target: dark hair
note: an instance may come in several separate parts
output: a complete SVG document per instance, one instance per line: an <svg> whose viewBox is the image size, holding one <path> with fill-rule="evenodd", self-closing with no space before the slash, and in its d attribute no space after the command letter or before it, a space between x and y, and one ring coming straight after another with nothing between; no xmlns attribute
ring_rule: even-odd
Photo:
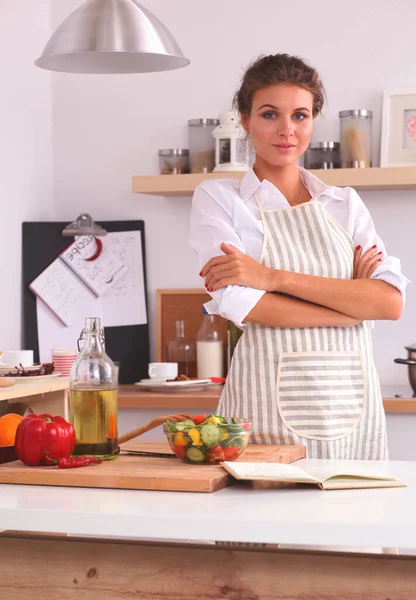
<svg viewBox="0 0 416 600"><path fill-rule="evenodd" d="M293 84L304 88L312 93L313 97L313 117L317 116L323 108L325 93L319 74L314 68L308 65L301 58L285 54L278 54L274 55L261 56L251 64L244 74L242 80L241 86L234 96L234 107L242 114L249 115L251 111L253 98L256 91L271 85L286 83Z"/></svg>

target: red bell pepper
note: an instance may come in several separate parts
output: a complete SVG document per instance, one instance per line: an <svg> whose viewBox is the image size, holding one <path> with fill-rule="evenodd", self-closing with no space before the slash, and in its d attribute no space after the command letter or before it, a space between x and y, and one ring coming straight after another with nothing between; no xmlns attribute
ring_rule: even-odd
<svg viewBox="0 0 416 600"><path fill-rule="evenodd" d="M206 414L201 414L203 415L192 416L192 419L195 424L195 425L199 425L201 423L206 420L207 416Z"/></svg>
<svg viewBox="0 0 416 600"><path fill-rule="evenodd" d="M74 449L76 438L75 431L71 424L63 418L59 416L52 416L46 413L41 415L33 414L29 414L20 422L16 432L15 448L18 458L28 466L45 465L55 465L58 459L70 457Z"/></svg>

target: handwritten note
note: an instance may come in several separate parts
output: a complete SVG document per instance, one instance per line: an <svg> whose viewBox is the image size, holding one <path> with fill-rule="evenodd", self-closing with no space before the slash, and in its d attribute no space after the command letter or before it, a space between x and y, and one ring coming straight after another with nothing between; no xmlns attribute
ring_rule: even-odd
<svg viewBox="0 0 416 600"><path fill-rule="evenodd" d="M102 297L103 301L104 321L106 326L122 326L143 324L147 323L143 262L141 235L141 231L132 231L130 232L122 232L108 233L105 237L105 248L119 259L127 269L124 275L116 281Z"/></svg>
<svg viewBox="0 0 416 600"><path fill-rule="evenodd" d="M29 287L48 307L60 320L65 326L71 326L84 311L91 301L92 294L85 286L67 267L60 259L57 259L48 267L31 283Z"/></svg>

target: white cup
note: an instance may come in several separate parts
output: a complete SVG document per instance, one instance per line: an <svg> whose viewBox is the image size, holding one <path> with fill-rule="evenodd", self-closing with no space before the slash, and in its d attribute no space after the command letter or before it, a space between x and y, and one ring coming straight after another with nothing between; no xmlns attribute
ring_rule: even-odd
<svg viewBox="0 0 416 600"><path fill-rule="evenodd" d="M29 367L33 366L34 356L33 350L17 350L13 351L12 350L8 351L4 351L0 356L0 367L12 368L21 366L25 367Z"/></svg>
<svg viewBox="0 0 416 600"><path fill-rule="evenodd" d="M149 363L148 374L151 379L174 379L178 374L178 363L170 362L159 362L155 363Z"/></svg>

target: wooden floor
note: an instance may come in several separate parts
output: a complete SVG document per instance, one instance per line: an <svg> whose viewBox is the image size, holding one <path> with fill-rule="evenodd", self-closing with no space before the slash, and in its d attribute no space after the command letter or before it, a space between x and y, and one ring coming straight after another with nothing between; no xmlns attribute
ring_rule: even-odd
<svg viewBox="0 0 416 600"><path fill-rule="evenodd" d="M275 550L238 550L190 544L171 545L85 540L52 536L38 536L14 535L6 532L0 535L0 598L6 600L23 600L35 598L39 600L165 600L206 600L211 599L258 600L416 600L416 557L403 557L384 555L368 555L315 553Z"/></svg>

